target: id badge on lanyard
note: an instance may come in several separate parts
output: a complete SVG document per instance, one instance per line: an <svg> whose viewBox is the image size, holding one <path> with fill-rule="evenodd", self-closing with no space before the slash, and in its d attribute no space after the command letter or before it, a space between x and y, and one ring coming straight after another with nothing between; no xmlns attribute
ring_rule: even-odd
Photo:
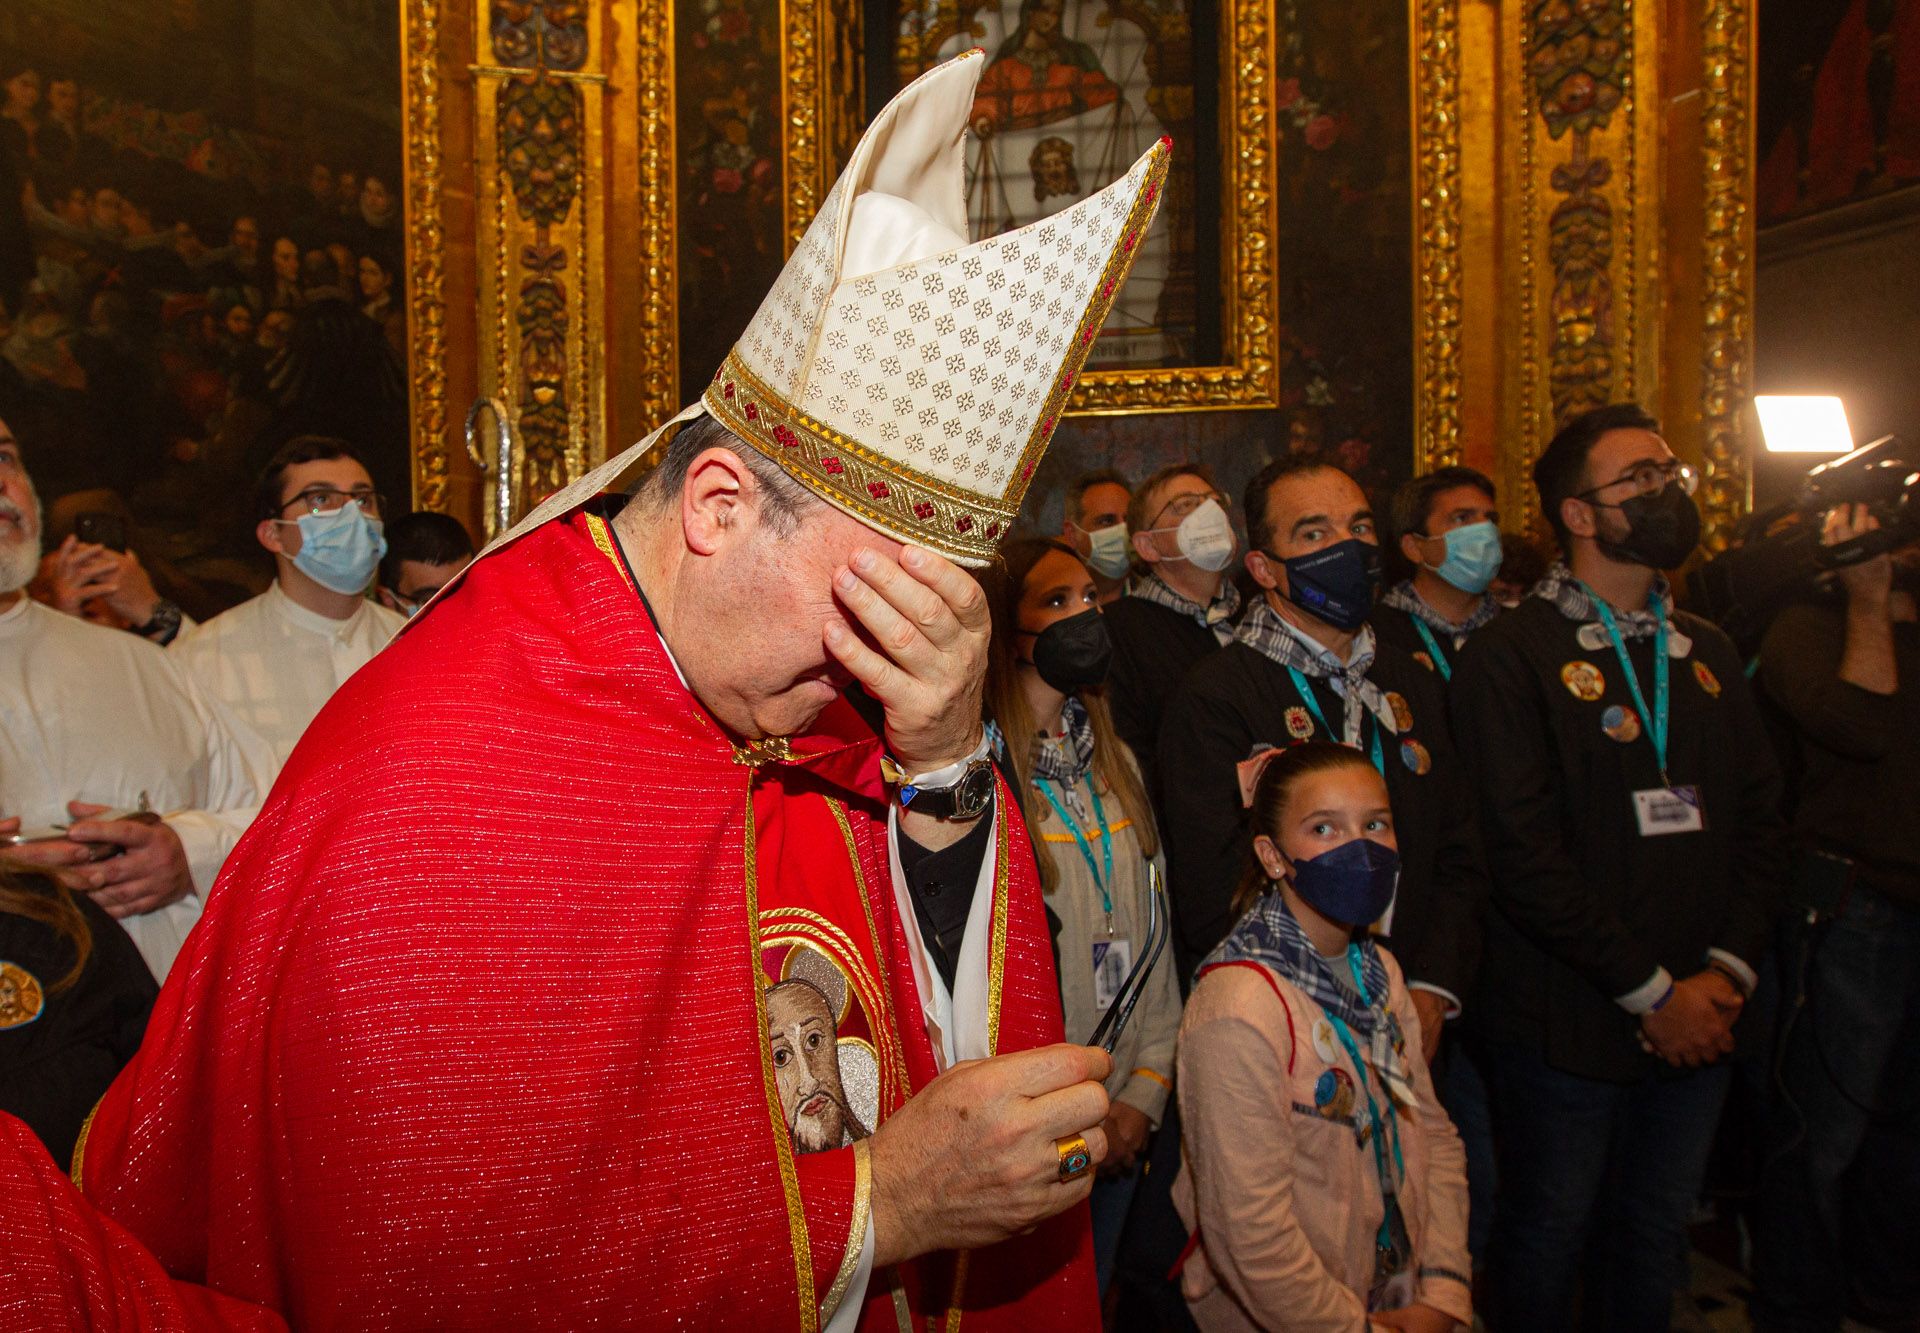
<svg viewBox="0 0 1920 1333"><path fill-rule="evenodd" d="M1656 592L1649 600L1657 618L1654 647L1655 709L1650 712L1617 623L1606 601L1587 588L1589 597L1607 632L1639 715L1649 719L1648 734L1654 748L1663 786L1633 791L1632 795L1639 834L1644 837L1700 832L1705 828L1703 799L1697 785L1673 785L1667 771L1671 697L1668 625Z"/></svg>

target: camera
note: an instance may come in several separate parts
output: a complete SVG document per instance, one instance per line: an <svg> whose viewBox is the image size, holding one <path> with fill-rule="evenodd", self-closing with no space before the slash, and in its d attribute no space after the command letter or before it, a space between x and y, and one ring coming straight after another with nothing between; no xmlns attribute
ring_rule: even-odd
<svg viewBox="0 0 1920 1333"><path fill-rule="evenodd" d="M1687 578L1690 605L1725 629L1744 656L1753 656L1774 616L1788 603L1819 591L1831 572L1920 541L1920 472L1904 453L1897 437L1889 435L1808 471L1793 499L1750 518L1738 545L1695 569ZM1825 515L1841 505L1864 505L1880 524L1878 529L1830 546L1821 543Z"/></svg>

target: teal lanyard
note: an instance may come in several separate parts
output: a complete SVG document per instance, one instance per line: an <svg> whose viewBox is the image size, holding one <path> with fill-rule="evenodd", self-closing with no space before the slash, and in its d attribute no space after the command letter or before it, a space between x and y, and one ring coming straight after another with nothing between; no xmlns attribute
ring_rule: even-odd
<svg viewBox="0 0 1920 1333"><path fill-rule="evenodd" d="M1320 728L1340 742L1344 743L1344 734L1334 729L1328 724L1307 677L1295 667L1289 666L1288 670L1296 689ZM1379 720L1363 707L1362 712L1367 714L1373 725L1371 756L1374 766L1384 777L1385 771Z"/></svg>
<svg viewBox="0 0 1920 1333"><path fill-rule="evenodd" d="M1419 616L1409 613L1409 617L1428 649L1436 667L1444 681L1450 682L1450 666L1435 637L1428 626Z"/></svg>
<svg viewBox="0 0 1920 1333"><path fill-rule="evenodd" d="M1668 626L1657 591L1649 596L1649 606L1656 616L1657 626L1654 641L1655 710L1650 715L1622 635L1609 605L1590 589L1586 590L1609 636L1636 706L1648 721L1648 731L1654 747L1663 786L1672 786L1668 776L1668 746L1670 703L1670 667L1668 653Z"/></svg>
<svg viewBox="0 0 1920 1333"><path fill-rule="evenodd" d="M1102 846L1104 872L1095 862L1089 841L1076 821L1053 792L1049 780L1036 778L1034 782L1068 828L1101 893L1109 939L1113 934L1113 908L1110 893L1112 877L1112 832L1104 816L1104 810L1096 789L1091 781L1088 785Z"/></svg>
<svg viewBox="0 0 1920 1333"><path fill-rule="evenodd" d="M1398 1196L1398 1181L1404 1178L1405 1166L1397 1126L1397 1112L1389 1096L1385 1126L1372 1088L1367 1065L1362 1059L1351 1031L1339 1015L1328 1010L1327 1016L1355 1068L1361 1088L1366 1097L1377 1173L1382 1187L1383 1205L1389 1196ZM1347 961L1362 1002L1371 1007L1372 1001L1362 977L1360 946L1350 943L1347 952ZM1382 1250L1392 1250L1393 1242L1387 1214L1385 1210L1377 1234L1377 1243ZM1392 1168L1389 1167L1387 1137L1391 1133Z"/></svg>

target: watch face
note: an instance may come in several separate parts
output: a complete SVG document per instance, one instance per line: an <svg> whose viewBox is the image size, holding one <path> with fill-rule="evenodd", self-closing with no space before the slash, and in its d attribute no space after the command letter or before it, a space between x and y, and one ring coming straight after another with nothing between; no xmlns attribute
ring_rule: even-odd
<svg viewBox="0 0 1920 1333"><path fill-rule="evenodd" d="M954 803L956 816L962 818L972 818L978 815L986 808L994 786L994 772L990 762L981 761L967 771L956 786Z"/></svg>

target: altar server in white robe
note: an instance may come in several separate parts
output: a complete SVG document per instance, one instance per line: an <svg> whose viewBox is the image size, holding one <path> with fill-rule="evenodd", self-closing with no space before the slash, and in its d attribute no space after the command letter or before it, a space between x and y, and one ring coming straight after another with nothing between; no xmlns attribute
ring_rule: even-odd
<svg viewBox="0 0 1920 1333"><path fill-rule="evenodd" d="M266 592L184 633L170 649L202 688L263 738L272 750L275 776L318 711L346 680L383 648L405 622L401 615L364 597L386 548L381 519L381 497L375 494L369 472L344 441L321 436L301 436L284 445L264 471L256 500L257 539L276 561L276 581Z"/></svg>
<svg viewBox="0 0 1920 1333"><path fill-rule="evenodd" d="M271 759L262 742L195 687L166 651L132 634L96 625L33 602L22 591L38 568L41 532L40 507L10 428L0 420L0 865L46 871L120 918L156 977L163 978L196 920L220 867L263 800ZM133 811L131 817L104 820L88 816Z"/></svg>

